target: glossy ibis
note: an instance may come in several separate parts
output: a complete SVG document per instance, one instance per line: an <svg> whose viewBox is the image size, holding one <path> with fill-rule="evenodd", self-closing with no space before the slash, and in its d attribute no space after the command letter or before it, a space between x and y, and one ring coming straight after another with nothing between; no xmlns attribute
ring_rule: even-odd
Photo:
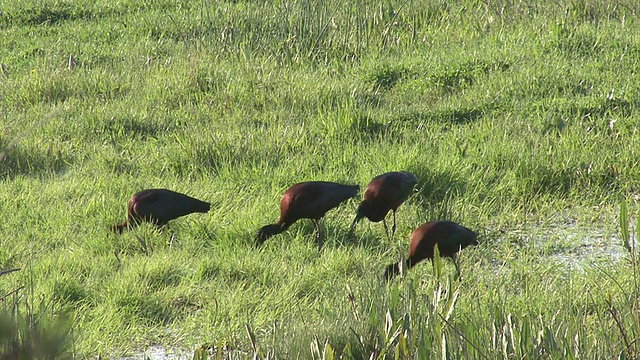
<svg viewBox="0 0 640 360"><path fill-rule="evenodd" d="M389 211L393 209L393 216L392 237L396 229L396 212L398 208L412 193L418 182L416 175L406 172L389 172L377 176L370 181L364 192L362 201L358 206L355 218L351 226L352 232L361 218L365 217L374 222L383 222L387 236L389 235L388 229L385 218Z"/></svg>
<svg viewBox="0 0 640 360"><path fill-rule="evenodd" d="M147 189L134 194L128 202L127 213L127 221L112 227L113 232L121 233L126 229L130 229L136 226L143 221L152 223L159 227L164 225L169 221L185 215L197 212L202 213L207 213L210 209L210 204L183 194L166 189Z"/></svg>
<svg viewBox="0 0 640 360"><path fill-rule="evenodd" d="M472 245L477 245L477 234L473 231L463 226L451 221L442 220L444 221L432 221L421 225L412 232L410 236L410 242L408 256L405 261L408 270L420 262L425 259L433 259L434 255L434 248L437 243L438 249L441 257L452 258L456 267L456 274L459 275L459 266L457 262L456 255L460 250ZM399 273L400 263L396 262L387 267L385 273L385 278L390 279Z"/></svg>
<svg viewBox="0 0 640 360"><path fill-rule="evenodd" d="M359 189L359 185L346 185L330 182L316 181L298 183L288 188L281 198L280 205L280 217L276 223L267 225L258 230L255 236L257 243L261 244L269 238L286 230L295 222L299 219L311 219L313 223L316 232L315 241L321 246L320 222L326 212L336 207L345 200L356 196Z"/></svg>

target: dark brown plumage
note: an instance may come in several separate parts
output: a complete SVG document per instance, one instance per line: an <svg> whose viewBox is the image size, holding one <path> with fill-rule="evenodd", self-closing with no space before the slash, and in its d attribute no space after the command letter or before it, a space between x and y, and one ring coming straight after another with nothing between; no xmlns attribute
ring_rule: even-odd
<svg viewBox="0 0 640 360"><path fill-rule="evenodd" d="M359 185L345 185L336 183L319 181L312 181L298 183L288 188L281 198L280 205L280 217L276 223L265 226L258 230L255 237L256 241L261 245L267 239L288 229L288 227L299 219L312 219L316 233L315 241L320 245L321 238L320 231L319 222L324 216L326 212L336 207L345 200L356 196L359 189Z"/></svg>
<svg viewBox="0 0 640 360"><path fill-rule="evenodd" d="M355 218L351 226L352 232L361 218L365 217L374 222L383 222L388 237L388 229L385 218L389 211L393 209L393 216L392 237L396 229L396 212L399 206L409 198L418 182L417 178L414 174L406 172L388 172L375 177L370 181L365 190L363 196L363 200L358 206Z"/></svg>
<svg viewBox="0 0 640 360"><path fill-rule="evenodd" d="M408 270L420 262L426 259L433 259L435 246L437 243L440 256L453 259L456 266L457 274L459 274L459 268L456 259L456 255L460 250L472 245L477 245L477 234L471 230L454 222L445 220L441 221L433 221L421 225L412 232L410 236L410 242L408 256L405 261ZM397 262L388 266L385 272L385 277L389 279L398 274L400 264Z"/></svg>
<svg viewBox="0 0 640 360"><path fill-rule="evenodd" d="M126 229L130 229L136 226L143 221L152 223L159 227L164 225L169 221L185 215L197 212L202 213L207 213L210 209L210 204L206 202L196 199L180 193L165 189L147 189L134 194L129 201L127 209L127 221L112 227L113 232L121 233Z"/></svg>

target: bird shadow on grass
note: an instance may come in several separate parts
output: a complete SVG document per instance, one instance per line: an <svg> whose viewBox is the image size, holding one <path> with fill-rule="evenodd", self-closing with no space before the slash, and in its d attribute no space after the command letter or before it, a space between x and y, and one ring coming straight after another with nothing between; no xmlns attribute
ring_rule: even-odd
<svg viewBox="0 0 640 360"><path fill-rule="evenodd" d="M350 232L348 228L344 228L341 226L336 226L335 230L331 232L331 237L325 240L325 246L329 246L335 248L346 248L359 247L368 250L378 251L386 249L386 238L377 236L369 231L361 229L359 232L357 227L354 232Z"/></svg>
<svg viewBox="0 0 640 360"><path fill-rule="evenodd" d="M113 250L118 254L132 255L137 254L150 255L156 251L174 248L182 248L187 246L187 237L188 227L192 224L168 225L159 228L151 224L144 223L137 225L135 229L130 229L121 234L111 233ZM205 242L216 235L203 228L198 230L199 238L208 237L200 243L207 243Z"/></svg>
<svg viewBox="0 0 640 360"><path fill-rule="evenodd" d="M12 179L19 175L34 176L39 176L48 173L54 173L59 174L65 171L72 159L65 156L59 151L55 151L50 148L42 151L31 149L24 149L18 145L4 143L0 137L0 179Z"/></svg>
<svg viewBox="0 0 640 360"><path fill-rule="evenodd" d="M418 204L426 209L433 209L435 205L445 202L450 198L452 194L458 194L458 196L463 196L466 190L467 183L454 173L450 172L436 172L429 170L427 166L415 165L408 168L409 171L415 174L418 178L418 184L416 187L416 194L411 201Z"/></svg>
<svg viewBox="0 0 640 360"><path fill-rule="evenodd" d="M377 141L381 137L388 136L391 132L393 128L390 128L391 122L383 123L377 122L369 116L363 115L355 118L351 124L348 131L349 136L353 136L354 133L363 140L368 141Z"/></svg>

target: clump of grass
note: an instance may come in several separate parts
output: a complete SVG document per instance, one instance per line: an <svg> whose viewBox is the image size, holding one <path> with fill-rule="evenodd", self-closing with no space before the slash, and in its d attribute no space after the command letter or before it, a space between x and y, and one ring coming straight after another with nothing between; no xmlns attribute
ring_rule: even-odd
<svg viewBox="0 0 640 360"><path fill-rule="evenodd" d="M624 347L620 352L620 356L628 358L638 358L640 355L640 346L637 340L640 335L640 314L638 310L640 295L640 273L637 250L636 246L638 237L640 239L640 216L636 216L637 222L635 228L636 233L629 230L629 220L628 208L625 200L621 198L620 203L619 223L622 244L628 253L633 280L631 286L625 286L613 277L605 273L611 281L619 287L622 293L619 299L610 294L606 297L607 311L611 316L620 335L623 341Z"/></svg>
<svg viewBox="0 0 640 360"><path fill-rule="evenodd" d="M0 300L3 306L0 312L0 359L58 359L71 358L71 327L72 323L70 315L63 311L55 311L51 302L42 301L37 304L24 294L25 286L21 286L9 291L0 291ZM0 277L21 270L17 268L8 270L0 271Z"/></svg>

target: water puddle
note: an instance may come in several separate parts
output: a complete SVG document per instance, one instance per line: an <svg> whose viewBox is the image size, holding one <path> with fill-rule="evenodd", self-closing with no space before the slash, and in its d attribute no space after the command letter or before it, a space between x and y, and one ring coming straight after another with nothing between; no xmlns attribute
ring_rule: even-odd
<svg viewBox="0 0 640 360"><path fill-rule="evenodd" d="M524 225L499 236L496 240L497 243L508 242L512 245L524 249L528 252L536 254L543 261L553 261L561 265L565 265L574 270L582 270L585 265L601 262L618 262L629 258L630 253L624 246L621 236L616 226L607 226L595 224L591 226L584 225L573 222L564 222L566 223ZM630 233L635 235L635 229L631 228Z"/></svg>
<svg viewBox="0 0 640 360"><path fill-rule="evenodd" d="M183 351L168 349L164 347L159 345L155 345L150 347L143 352L129 356L121 357L115 360L191 360L194 353L188 353Z"/></svg>

